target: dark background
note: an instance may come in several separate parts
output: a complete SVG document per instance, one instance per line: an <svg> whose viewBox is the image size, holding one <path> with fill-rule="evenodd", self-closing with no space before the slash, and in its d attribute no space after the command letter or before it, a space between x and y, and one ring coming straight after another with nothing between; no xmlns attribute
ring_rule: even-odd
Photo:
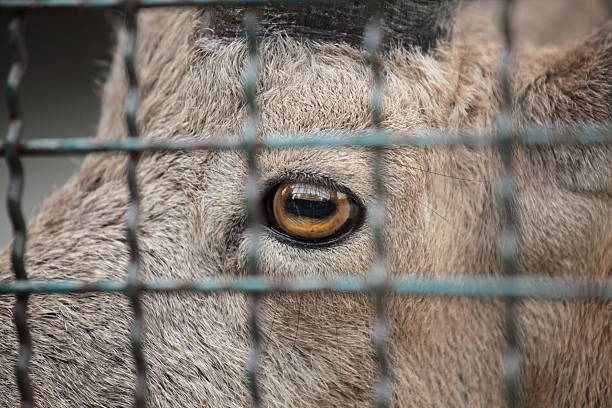
<svg viewBox="0 0 612 408"><path fill-rule="evenodd" d="M28 54L28 66L20 90L20 99L25 120L23 137L27 139L40 138L94 137L99 111L99 90L107 71L112 43L112 16L109 11L94 10L41 11L28 15L26 20L25 35ZM24 158L25 176L25 187L23 203L24 214L28 218L35 214L45 198L78 170L82 157L77 157ZM7 127L7 111L4 98L6 77L9 65L8 24L11 18L9 14L0 14L0 80L2 91L0 106L0 138L4 138ZM8 172L4 159L0 157L0 250L10 241L12 230L6 214L5 195L8 177Z"/></svg>

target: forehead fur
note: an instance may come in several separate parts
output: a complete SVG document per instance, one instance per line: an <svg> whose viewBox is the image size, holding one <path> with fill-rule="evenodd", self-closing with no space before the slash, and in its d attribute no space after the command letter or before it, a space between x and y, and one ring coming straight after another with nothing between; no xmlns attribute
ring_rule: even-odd
<svg viewBox="0 0 612 408"><path fill-rule="evenodd" d="M240 134L246 114L241 78L246 63L247 51L244 41L227 41L202 37L200 13L194 10L144 10L140 17L140 38L137 65L139 69L143 100L139 112L144 121L141 133L145 137L157 138L188 137L206 138L218 135ZM362 129L369 126L368 101L373 78L364 52L349 46L298 42L282 35L263 40L260 46L260 73L258 101L261 108L261 132L299 132L329 129ZM486 52L456 48L439 51L434 57L403 49L390 50L384 59L385 79L385 126L393 129L412 130L428 127L462 127L487 124L483 117L491 116L492 78L483 71L491 62L484 58ZM99 134L103 137L120 137L116 124L121 124L122 107L117 104L125 92L125 78L120 63L116 63L106 86L104 110Z"/></svg>

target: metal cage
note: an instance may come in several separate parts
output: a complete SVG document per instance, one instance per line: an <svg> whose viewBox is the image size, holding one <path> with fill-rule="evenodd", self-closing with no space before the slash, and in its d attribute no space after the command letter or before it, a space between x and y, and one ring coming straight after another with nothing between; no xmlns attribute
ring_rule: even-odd
<svg viewBox="0 0 612 408"><path fill-rule="evenodd" d="M249 114L240 142L152 142L140 139L136 118L139 102L138 67L135 55L138 9L146 7L243 4L258 5L268 1L259 0L1 0L0 11L15 14L9 26L12 57L6 88L9 123L4 143L0 145L0 155L5 157L10 175L7 203L14 234L11 257L15 280L0 283L0 294L14 294L17 299L14 315L19 341L19 351L16 372L22 407L33 407L34 397L27 372L32 349L27 317L28 296L35 294L97 292L121 292L129 298L133 315L130 338L132 352L136 367L135 406L144 407L146 403L147 373L141 339L144 324L140 296L144 292L188 291L206 293L229 291L246 293L252 299L248 321L252 338L251 353L245 370L254 408L261 406L257 377L261 350L261 337L258 319L259 297L272 292L298 293L331 291L371 294L376 313L372 343L379 369L373 404L378 407L389 406L392 390L389 364L387 360L387 324L385 318L385 296L390 293L402 295L483 297L503 299L505 306L504 329L507 342L503 362L503 379L508 407L519 407L518 385L521 350L517 336L516 301L522 297L555 300L582 299L612 300L611 282L588 283L555 278L517 276L517 220L513 210L514 191L512 149L519 145L574 144L611 144L612 135L605 126L583 125L566 129L534 127L519 131L513 128L511 117L511 56L513 41L511 33L512 0L505 0L501 23L506 47L498 70L503 93L503 103L497 131L491 136L471 133L452 137L441 131L430 131L416 135L391 133L381 126L383 79L381 73L381 11L379 1L368 1L370 18L365 30L364 42L373 76L370 110L372 119L370 131L352 132L351 138L339 137L337 132L318 132L311 138L294 140L275 135L265 142L257 140L258 108L256 101L256 86L258 71L258 47L255 15L248 12L244 24L250 58L244 76L244 92ZM250 176L247 188L250 232L257 230L257 171L255 158L258 150L324 146L362 146L372 150L376 159L372 170L375 182L376 203L369 211L376 244L376 258L367 278L347 276L330 279L306 277L281 280L272 280L258 274L257 241L252 241L248 263L249 276L240 278L212 278L199 281L142 281L139 276L138 214L139 196L136 174L140 153L146 151L168 151L241 149L246 153ZM425 278L407 277L392 279L387 277L382 232L384 200L379 156L381 149L389 145L413 146L417 148L462 146L473 149L492 147L498 149L503 164L498 186L498 204L504 217L499 241L503 275L499 277ZM125 117L129 138L122 140L104 142L84 139L52 139L20 140L23 122L19 104L18 91L26 65L26 49L23 32L23 18L29 10L37 8L76 8L116 8L124 13L127 39L123 53L129 89L125 107ZM21 156L31 156L99 153L123 152L129 155L126 181L129 189L127 236L130 258L125 281L80 282L76 281L30 281L24 266L26 224L21 209L24 178ZM326 1L276 0L280 3L321 3Z"/></svg>

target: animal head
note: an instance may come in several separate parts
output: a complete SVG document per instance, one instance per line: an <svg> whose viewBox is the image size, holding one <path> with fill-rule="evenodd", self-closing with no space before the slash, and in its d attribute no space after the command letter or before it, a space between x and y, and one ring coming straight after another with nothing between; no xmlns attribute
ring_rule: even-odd
<svg viewBox="0 0 612 408"><path fill-rule="evenodd" d="M495 184L501 164L494 150L387 148L382 151L385 208L384 235L389 276L499 276L498 234L501 226ZM259 272L271 278L367 276L375 256L373 234L368 222L375 196L371 169L373 153L363 147L269 149L257 153L264 226L259 235ZM241 10L211 7L140 11L137 58L141 97L138 116L141 137L155 141L238 140L247 115L241 79L248 57L247 44L236 36ZM248 172L245 154L238 151L190 151L141 154L137 171L141 202L138 233L143 280L245 276L249 244L245 187ZM391 40L382 57L384 88L383 127L408 133L433 128L452 132L494 129L502 97L498 79L499 44L458 22L452 31L455 2L389 2L386 35ZM364 22L359 4L342 9L310 9L303 15L281 6L263 8L257 98L260 109L259 133L300 137L308 132L367 129L372 123L368 104L372 75L355 23ZM371 345L373 309L367 296L324 293L299 295L275 294L262 297L260 315L263 349L260 371L261 396L269 407L328 407L365 406L371 400L377 369ZM595 280L609 279L612 265L611 153L608 147L553 147L516 149L516 211L520 224L519 262L521 274ZM394 407L502 406L501 359L504 346L501 303L496 300L391 296L387 304ZM239 294L148 294L143 295L145 319L144 349L149 370L149 406L241 407L250 401L244 371L250 344L247 297ZM32 295L28 309L33 348L30 375L39 407L132 406L134 370L129 350L130 306L125 296L108 294ZM123 280L129 260L125 231L128 197L125 154L89 155L78 173L51 197L30 224L25 266L31 279ZM606 406L610 399L610 303L602 301L546 302L520 301L517 312L522 352L521 399L530 407ZM518 53L513 78L513 107L517 127L609 120L612 109L612 25L608 23L590 36L563 49ZM105 86L98 140L126 138L123 109L127 86L120 52L125 40L123 35ZM19 398L13 372L18 349L11 314L14 297L0 296L0 406L15 406ZM13 280L7 249L0 264L0 280ZM338 15L355 15L356 21L338 19Z"/></svg>

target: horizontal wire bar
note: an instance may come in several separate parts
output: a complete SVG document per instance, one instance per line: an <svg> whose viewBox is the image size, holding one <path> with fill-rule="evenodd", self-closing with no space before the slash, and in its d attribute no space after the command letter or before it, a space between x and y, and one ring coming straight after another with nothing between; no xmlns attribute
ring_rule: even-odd
<svg viewBox="0 0 612 408"><path fill-rule="evenodd" d="M557 278L513 277L452 277L440 278L401 277L388 280L385 284L385 291L401 295L451 297L535 298L549 300L591 299L612 300L612 280L593 282L580 281ZM276 292L293 293L320 292L367 293L380 289L379 282L353 276L345 276L333 278L311 278L271 279L260 276L248 276L237 278L209 278L197 281L159 280L138 283L138 290L146 292L198 292L202 293L235 292L251 294ZM27 281L13 281L0 283L0 294L52 294L75 293L122 293L135 288L126 282L109 280L88 282L65 280L31 280Z"/></svg>
<svg viewBox="0 0 612 408"><path fill-rule="evenodd" d="M125 0L2 0L0 3L0 9L29 9L52 8L70 8L74 7L95 8L117 8L124 5ZM180 6L226 5L251 5L272 3L307 4L338 2L348 2L351 0L139 0L137 8Z"/></svg>
<svg viewBox="0 0 612 408"><path fill-rule="evenodd" d="M255 142L258 149L274 149L312 147L385 147L398 146L421 148L444 147L463 147L476 149L496 146L497 142L492 136L494 132L487 133L479 132L453 133L446 131L434 129L412 133L398 132L380 130L350 131L323 131L307 133L272 133L267 140ZM219 137L212 140L202 141L156 141L137 139L110 140L105 141L88 138L40 139L18 142L16 148L20 156L55 155L76 155L92 153L149 151L227 150L252 148L240 140L223 140ZM571 128L559 129L538 126L530 127L522 131L515 141L520 145L595 144L612 144L612 122L596 125L579 125ZM6 154L4 144L0 144L0 158Z"/></svg>

